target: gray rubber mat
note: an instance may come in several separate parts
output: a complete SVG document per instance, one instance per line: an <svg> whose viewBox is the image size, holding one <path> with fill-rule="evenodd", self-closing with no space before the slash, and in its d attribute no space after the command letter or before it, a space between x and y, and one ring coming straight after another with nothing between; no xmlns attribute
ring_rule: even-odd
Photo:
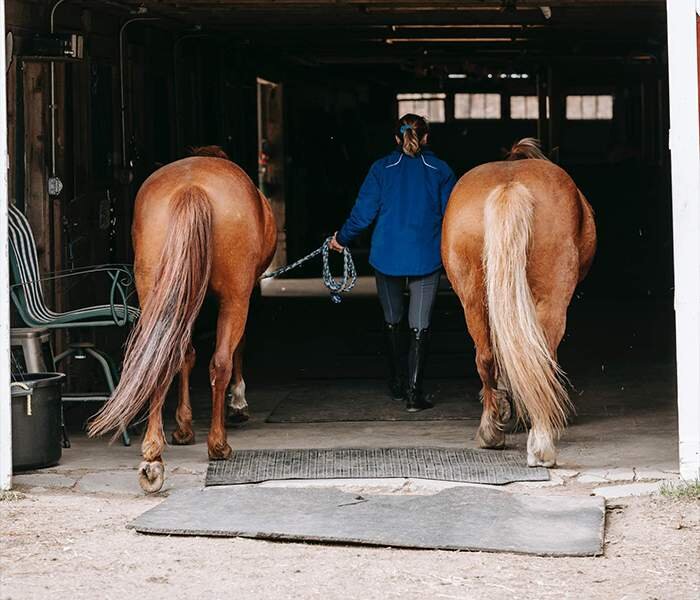
<svg viewBox="0 0 700 600"><path fill-rule="evenodd" d="M603 498L562 496L550 497L515 494L495 489L464 486L447 489L435 495L358 495L331 489L305 488L270 488L250 487L185 490L174 494L136 519L130 526L143 533L257 538L279 540L342 543L429 549L469 550L557 556L588 556L601 554L604 534L605 505Z"/></svg>
<svg viewBox="0 0 700 600"><path fill-rule="evenodd" d="M482 406L478 398L478 388L473 381L457 379L426 382L426 388L429 396L435 405L432 409L411 413L405 411L403 402L389 397L385 383L380 380L317 380L292 391L275 407L265 421L272 423L308 423L362 421L415 421L481 419Z"/></svg>
<svg viewBox="0 0 700 600"><path fill-rule="evenodd" d="M517 452L464 449L432 448L366 448L362 449L321 449L241 450L235 451L231 459L223 461L210 461L206 477L206 486L252 483L270 480L303 479L375 478L417 478L449 481L500 485L518 481L545 481L549 479L548 469L527 467L525 456Z"/></svg>

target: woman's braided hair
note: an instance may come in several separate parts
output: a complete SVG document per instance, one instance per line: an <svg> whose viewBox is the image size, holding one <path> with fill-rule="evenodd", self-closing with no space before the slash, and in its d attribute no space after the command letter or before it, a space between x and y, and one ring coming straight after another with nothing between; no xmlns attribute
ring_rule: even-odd
<svg viewBox="0 0 700 600"><path fill-rule="evenodd" d="M415 114L408 113L399 119L397 126L396 135L400 139L403 152L410 156L414 156L419 153L424 142L423 140L428 132L428 124L425 118Z"/></svg>

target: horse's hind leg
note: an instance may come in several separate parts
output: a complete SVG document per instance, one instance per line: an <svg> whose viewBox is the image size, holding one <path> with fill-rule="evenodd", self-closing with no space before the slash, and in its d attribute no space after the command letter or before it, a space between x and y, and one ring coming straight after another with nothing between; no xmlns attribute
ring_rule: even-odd
<svg viewBox="0 0 700 600"><path fill-rule="evenodd" d="M476 367L482 383L481 397L483 406L479 429L476 438L478 447L500 449L505 446L506 436L503 425L510 419L510 405L505 391L498 389L494 359L490 341L487 323L483 308L478 306L470 306L465 309L469 332L475 342L476 354Z"/></svg>
<svg viewBox="0 0 700 600"><path fill-rule="evenodd" d="M233 423L239 423L247 421L249 418L248 404L245 395L246 387L242 372L243 364L243 355L245 343L245 334L236 348L233 359L233 375L229 391L228 420Z"/></svg>
<svg viewBox="0 0 700 600"><path fill-rule="evenodd" d="M192 412L190 398L189 382L191 372L194 366L196 355L193 345L190 343L186 353L185 359L180 374L180 382L178 404L176 411L176 417L177 427L172 436L172 443L175 445L188 445L194 443L194 434L192 426Z"/></svg>
<svg viewBox="0 0 700 600"><path fill-rule="evenodd" d="M236 298L227 298L221 300L217 325L216 348L210 364L210 381L212 389L212 418L208 441L209 458L215 460L228 458L233 452L227 442L225 423L225 400L226 390L230 381L233 369L233 355L241 340L244 331L248 308L248 296Z"/></svg>
<svg viewBox="0 0 700 600"><path fill-rule="evenodd" d="M500 449L504 447L506 437L503 425L510 419L511 413L510 404L505 391L498 389L495 364L489 336L488 319L483 294L483 287L478 285L472 280L474 276L469 276L457 292L463 305L469 333L475 345L476 351L476 367L482 383L481 397L483 406L480 424L476 438L479 447Z"/></svg>
<svg viewBox="0 0 700 600"><path fill-rule="evenodd" d="M548 343L550 354L556 361L558 347L564 335L566 326L566 316L570 295L567 290L562 290L561 293L553 294L547 299L538 301L536 308L538 320L542 328ZM555 465L557 453L556 444L556 437L546 425L533 420L528 436L527 445L528 465L551 467ZM569 287L573 291L573 282Z"/></svg>

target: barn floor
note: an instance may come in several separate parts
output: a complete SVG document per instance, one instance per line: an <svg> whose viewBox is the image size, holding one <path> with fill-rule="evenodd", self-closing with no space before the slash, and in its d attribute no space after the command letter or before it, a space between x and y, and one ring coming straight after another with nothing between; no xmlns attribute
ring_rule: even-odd
<svg viewBox="0 0 700 600"><path fill-rule="evenodd" d="M205 368L211 348L206 310L198 336L199 369L194 380L193 394L197 443L188 447L168 447L165 454L168 476L163 492L147 498L140 493L134 472L140 458L137 440L130 448L85 438L75 427L84 415L72 410L73 444L57 467L15 477L22 499L0 503L4 526L2 598L44 598L59 592L74 598L93 597L96 588L104 598L123 597L125 590L143 589L152 598L222 597L235 594L243 598L462 598L545 597L630 598L691 598L700 591L700 581L687 550L700 544L700 511L696 502L670 499L657 494L662 480L677 479L677 453L674 372L670 349L669 307L652 305L621 311L612 306L587 306L577 301L571 309L569 334L560 357L572 380L578 414L560 443L560 464L550 482L512 484L505 489L547 495L600 493L608 497L605 557L553 559L517 556L280 543L239 539L191 539L144 536L125 529L125 523L159 502L170 490L202 485L207 462L205 444L209 405ZM293 300L282 284L254 305L249 329L246 371L252 420L228 429L232 448L431 445L474 447L475 421L369 422L301 424L269 424L264 419L290 389L329 380L382 377L379 320L370 282L364 280L358 294L336 307L298 283ZM454 297L441 295L435 317L433 352L426 387L439 378L463 379L467 395L479 388L472 370L471 348ZM433 493L447 484L414 480L367 480L361 481L285 483L281 485L336 485L368 493ZM523 448L526 436L510 435L509 447ZM604 346L595 342L605 331Z"/></svg>

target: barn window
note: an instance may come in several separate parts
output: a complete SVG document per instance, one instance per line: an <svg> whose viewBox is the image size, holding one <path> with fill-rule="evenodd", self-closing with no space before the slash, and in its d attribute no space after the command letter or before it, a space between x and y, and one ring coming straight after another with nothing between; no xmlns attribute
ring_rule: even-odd
<svg viewBox="0 0 700 600"><path fill-rule="evenodd" d="M399 118L405 114L410 113L416 114L426 118L431 122L436 123L441 123L445 122L445 100L446 94L442 93L403 93L397 94L398 108L398 114Z"/></svg>
<svg viewBox="0 0 700 600"><path fill-rule="evenodd" d="M537 119L539 115L538 97L534 95L529 95L527 96L521 95L510 97L510 115L511 119Z"/></svg>
<svg viewBox="0 0 700 600"><path fill-rule="evenodd" d="M456 119L501 119L501 98L500 94L473 93L457 93L455 96L455 102L454 115Z"/></svg>
<svg viewBox="0 0 700 600"><path fill-rule="evenodd" d="M611 120L613 117L613 95L571 95L566 97L566 118L570 120Z"/></svg>

